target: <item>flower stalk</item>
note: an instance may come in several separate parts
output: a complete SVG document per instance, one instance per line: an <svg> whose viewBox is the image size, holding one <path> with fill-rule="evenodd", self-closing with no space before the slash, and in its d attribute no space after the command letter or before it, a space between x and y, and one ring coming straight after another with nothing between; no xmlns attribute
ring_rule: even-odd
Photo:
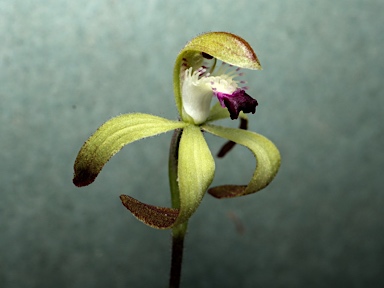
<svg viewBox="0 0 384 288"><path fill-rule="evenodd" d="M188 221L185 222L176 226L172 228L172 243L171 262L169 283L169 287L176 288L180 286L182 264L184 244L184 240L187 229ZM176 129L172 137L169 153L169 182L170 186L172 207L179 210L180 204L179 190L177 181L178 161L178 153L180 140L182 131L181 129Z"/></svg>
<svg viewBox="0 0 384 288"><path fill-rule="evenodd" d="M188 221L178 225L172 229L172 241L171 264L170 270L169 287L171 288L177 288L180 286L183 258L184 242L185 236L187 231Z"/></svg>

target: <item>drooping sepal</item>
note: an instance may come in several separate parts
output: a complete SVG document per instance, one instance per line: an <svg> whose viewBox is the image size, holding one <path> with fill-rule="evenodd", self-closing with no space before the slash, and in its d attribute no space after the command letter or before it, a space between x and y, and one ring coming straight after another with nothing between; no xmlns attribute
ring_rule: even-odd
<svg viewBox="0 0 384 288"><path fill-rule="evenodd" d="M276 146L268 139L260 134L240 129L217 126L206 124L201 127L203 130L220 137L222 137L248 148L254 155L256 159L256 168L248 185L226 185L210 188L208 193L217 198L229 198L241 196L257 192L269 185L276 175L280 166L280 154Z"/></svg>
<svg viewBox="0 0 384 288"><path fill-rule="evenodd" d="M215 167L214 160L201 132L199 127L191 125L184 128L180 139L178 157L178 190L179 194L177 199L178 207L171 208L155 206L143 203L127 195L121 195L120 198L124 206L138 219L144 223L154 228L161 229L169 229L186 222L192 215L198 207L204 195L213 179Z"/></svg>
<svg viewBox="0 0 384 288"><path fill-rule="evenodd" d="M108 160L126 145L132 142L179 128L182 128L189 124L179 121L173 121L153 115L138 113L120 115L111 119L102 125L84 144L78 154L74 166L74 175L73 182L76 186L80 187L88 185L92 183Z"/></svg>
<svg viewBox="0 0 384 288"><path fill-rule="evenodd" d="M202 199L209 187L213 179L215 170L215 163L209 148L198 126L191 125L184 128L182 133L179 146L178 167L178 178L180 201L180 213L175 224L181 224L188 220L198 207Z"/></svg>

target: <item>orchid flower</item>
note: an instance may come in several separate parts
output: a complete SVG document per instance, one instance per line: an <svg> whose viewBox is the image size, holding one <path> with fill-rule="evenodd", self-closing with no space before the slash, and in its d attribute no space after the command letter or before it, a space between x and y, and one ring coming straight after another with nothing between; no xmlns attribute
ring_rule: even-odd
<svg viewBox="0 0 384 288"><path fill-rule="evenodd" d="M159 207L141 202L127 195L120 195L121 202L139 220L152 227L160 229L168 229L187 222L196 210L207 191L216 198L228 198L241 196L257 192L267 186L274 178L280 166L280 153L272 142L263 136L244 129L247 122L245 113L255 113L258 102L246 93L247 87L241 78L243 69L261 70L261 66L253 50L245 40L233 34L222 32L213 32L200 35L190 41L180 52L176 60L174 71L174 93L176 105L181 120L171 120L147 114L135 113L120 115L106 122L85 142L78 154L74 167L74 184L80 187L92 183L108 160L124 146L138 140L170 131L175 130L170 149L169 172L172 200L172 207ZM230 140L220 155L224 155L235 143L245 146L252 152L256 160L256 167L252 177L247 185L227 185L210 188L215 173L215 162L204 138L203 131ZM230 117L232 119L242 119L240 129L212 125L213 121Z"/></svg>

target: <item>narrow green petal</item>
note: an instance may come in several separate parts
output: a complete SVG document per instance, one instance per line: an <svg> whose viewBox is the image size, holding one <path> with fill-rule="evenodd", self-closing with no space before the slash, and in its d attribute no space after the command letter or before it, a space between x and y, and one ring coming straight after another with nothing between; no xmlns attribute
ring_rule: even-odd
<svg viewBox="0 0 384 288"><path fill-rule="evenodd" d="M173 121L163 118L147 114L137 113L121 115L111 119L102 125L84 144L78 154L74 166L74 176L73 183L79 187L88 185L92 183L108 160L124 146L132 142L148 137L186 126L185 122Z"/></svg>
<svg viewBox="0 0 384 288"><path fill-rule="evenodd" d="M180 213L175 225L183 223L192 215L199 205L205 193L213 180L215 168L215 163L210 151L199 127L191 125L184 128L180 141L178 164L178 176L180 196Z"/></svg>
<svg viewBox="0 0 384 288"><path fill-rule="evenodd" d="M224 198L241 196L256 192L266 187L275 177L280 167L280 154L277 148L270 140L263 136L253 132L240 129L221 127L207 124L200 127L204 130L217 136L222 137L246 147L251 150L255 157L256 157L257 165L251 180L247 186L227 185L211 188L209 191L210 194L218 198Z"/></svg>

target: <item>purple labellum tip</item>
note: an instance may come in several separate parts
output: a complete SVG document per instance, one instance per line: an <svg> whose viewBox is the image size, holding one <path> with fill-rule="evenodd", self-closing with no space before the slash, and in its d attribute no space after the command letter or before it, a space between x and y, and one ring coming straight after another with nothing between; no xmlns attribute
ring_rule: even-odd
<svg viewBox="0 0 384 288"><path fill-rule="evenodd" d="M256 110L256 107L258 104L257 100L250 97L244 90L238 89L232 94L217 93L217 97L222 106L226 106L230 114L231 120L237 119L240 112L242 111L245 113L250 113L254 114Z"/></svg>

